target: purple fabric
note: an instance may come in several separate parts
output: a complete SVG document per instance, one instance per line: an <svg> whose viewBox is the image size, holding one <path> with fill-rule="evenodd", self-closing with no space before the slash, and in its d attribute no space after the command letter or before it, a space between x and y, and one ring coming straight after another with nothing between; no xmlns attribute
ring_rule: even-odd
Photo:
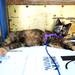
<svg viewBox="0 0 75 75"><path fill-rule="evenodd" d="M51 36L53 36L59 38L63 38L63 36L59 36L56 34L45 34L45 39L46 39Z"/></svg>

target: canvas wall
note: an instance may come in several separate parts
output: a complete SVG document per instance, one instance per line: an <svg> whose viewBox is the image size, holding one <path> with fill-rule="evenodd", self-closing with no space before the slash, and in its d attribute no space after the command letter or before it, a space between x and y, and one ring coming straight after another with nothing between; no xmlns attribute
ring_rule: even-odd
<svg viewBox="0 0 75 75"><path fill-rule="evenodd" d="M8 13L10 24L9 22L10 30L11 31L13 31L18 30L16 31L20 30L31 29L37 29L46 30L44 29L49 30L51 31L53 28L55 24L56 19L52 19L55 17L65 17L65 18L69 17L73 17L74 18L75 16L75 5L66 5L63 7L60 5L27 5L29 6L23 5L8 5ZM75 19L68 19L69 20L65 19L62 19L60 20L66 23L64 24L69 23L70 23L71 21L72 25L69 32L71 34L73 32L75 32Z"/></svg>

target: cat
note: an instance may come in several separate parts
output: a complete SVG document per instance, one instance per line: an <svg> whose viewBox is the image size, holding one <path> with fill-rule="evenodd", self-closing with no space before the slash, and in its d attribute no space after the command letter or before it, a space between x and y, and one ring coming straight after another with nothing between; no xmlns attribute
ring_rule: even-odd
<svg viewBox="0 0 75 75"><path fill-rule="evenodd" d="M72 24L71 23L65 24L62 22L61 22L59 18L58 18L55 25L53 29L53 33L55 33L60 36L64 36L63 37L67 36L69 30Z"/></svg>

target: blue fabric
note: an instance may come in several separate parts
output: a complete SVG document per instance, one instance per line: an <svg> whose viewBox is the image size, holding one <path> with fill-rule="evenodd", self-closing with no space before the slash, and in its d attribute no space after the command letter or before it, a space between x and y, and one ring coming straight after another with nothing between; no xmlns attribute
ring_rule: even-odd
<svg viewBox="0 0 75 75"><path fill-rule="evenodd" d="M3 42L6 37L8 32L7 20L6 9L6 0L0 0L0 25L2 37L2 40Z"/></svg>

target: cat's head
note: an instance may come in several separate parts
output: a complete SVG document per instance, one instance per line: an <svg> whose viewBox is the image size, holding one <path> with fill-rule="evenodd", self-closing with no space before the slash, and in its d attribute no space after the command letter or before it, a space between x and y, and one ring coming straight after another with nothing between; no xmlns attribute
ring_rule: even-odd
<svg viewBox="0 0 75 75"><path fill-rule="evenodd" d="M64 23L59 20L61 19L57 19L55 26L53 30L53 33L55 33L60 36L67 36L69 30L71 26L71 23L65 24Z"/></svg>

